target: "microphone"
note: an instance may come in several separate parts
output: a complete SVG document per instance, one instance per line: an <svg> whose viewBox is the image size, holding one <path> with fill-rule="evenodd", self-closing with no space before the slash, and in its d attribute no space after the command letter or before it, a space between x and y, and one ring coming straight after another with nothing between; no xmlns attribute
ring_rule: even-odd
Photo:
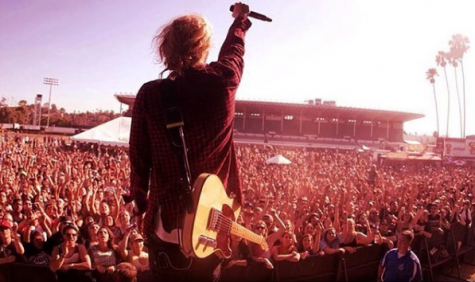
<svg viewBox="0 0 475 282"><path fill-rule="evenodd" d="M264 21L271 22L272 22L272 19L271 19L266 16L262 14L251 11L250 12L248 15L250 17ZM231 5L230 9L231 13L234 9L234 5Z"/></svg>

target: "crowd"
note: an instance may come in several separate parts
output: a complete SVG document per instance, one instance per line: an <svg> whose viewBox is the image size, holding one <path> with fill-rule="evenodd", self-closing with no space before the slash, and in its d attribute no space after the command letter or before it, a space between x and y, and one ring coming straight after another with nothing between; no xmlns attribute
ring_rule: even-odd
<svg viewBox="0 0 475 282"><path fill-rule="evenodd" d="M234 269L254 264L273 270L276 261L287 260L293 262L304 260L310 256L322 256L335 253L354 253L359 245L382 244L389 249L397 245L397 240L404 230L413 230L417 238L439 236L455 222L468 229L475 215L475 170L468 167L445 167L437 165L403 164L395 166L380 166L371 153L352 150L325 149L236 144L242 179L245 202L238 222L256 233L264 236L269 247L264 249L237 236L231 236L232 257L222 264L223 281L229 278ZM95 145L68 144L57 138L21 137L10 134L2 136L0 148L0 263L25 263L50 267L59 281L113 281L119 263L128 263L136 269L138 281L152 281L146 244L141 227L132 220L132 204L125 204L121 196L128 193L130 168L127 152L120 148L99 148ZM293 162L288 165L265 164L265 160L280 153Z"/></svg>

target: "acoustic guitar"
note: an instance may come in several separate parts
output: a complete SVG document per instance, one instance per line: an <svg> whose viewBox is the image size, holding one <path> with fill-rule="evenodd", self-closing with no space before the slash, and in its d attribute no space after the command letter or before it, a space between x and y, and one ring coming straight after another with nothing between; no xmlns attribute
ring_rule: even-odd
<svg viewBox="0 0 475 282"><path fill-rule="evenodd" d="M192 196L195 212L191 213L186 213L184 222L182 247L185 253L198 258L204 258L214 253L221 258L229 258L232 253L230 246L230 234L235 235L254 243L259 244L262 249L267 249L267 244L264 237L253 232L235 222L239 215L241 209L239 204L233 201L235 200L228 197L221 181L216 175L204 173L202 173L195 182L193 188Z"/></svg>

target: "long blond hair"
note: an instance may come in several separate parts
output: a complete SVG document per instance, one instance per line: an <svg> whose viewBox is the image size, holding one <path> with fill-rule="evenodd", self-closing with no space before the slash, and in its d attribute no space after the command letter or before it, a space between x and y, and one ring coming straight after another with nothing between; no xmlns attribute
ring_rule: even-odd
<svg viewBox="0 0 475 282"><path fill-rule="evenodd" d="M158 61L164 65L165 69L161 74L167 71L171 71L171 76L174 77L182 74L184 70L192 68L197 68L201 66L205 63L211 44L211 25L205 17L196 14L192 14L179 17L175 19L170 23L162 28L153 39L153 43L158 57Z"/></svg>

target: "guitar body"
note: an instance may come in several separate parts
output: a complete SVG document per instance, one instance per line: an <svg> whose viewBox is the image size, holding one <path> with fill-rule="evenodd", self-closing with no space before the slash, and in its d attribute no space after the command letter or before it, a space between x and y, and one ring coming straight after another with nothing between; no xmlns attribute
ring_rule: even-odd
<svg viewBox="0 0 475 282"><path fill-rule="evenodd" d="M204 258L214 253L220 257L227 258L231 257L231 250L229 246L230 234L232 226L235 220L239 216L241 208L233 199L228 197L221 181L216 175L203 173L198 178L194 183L192 197L195 213L186 213L184 221L183 234L183 248L186 253L198 258Z"/></svg>

